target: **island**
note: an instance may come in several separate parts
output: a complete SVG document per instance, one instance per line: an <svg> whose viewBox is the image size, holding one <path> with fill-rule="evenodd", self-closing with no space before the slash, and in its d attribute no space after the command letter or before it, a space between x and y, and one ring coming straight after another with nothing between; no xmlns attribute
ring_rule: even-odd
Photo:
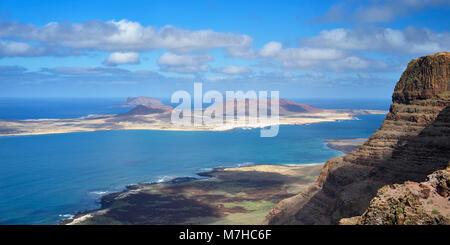
<svg viewBox="0 0 450 245"><path fill-rule="evenodd" d="M296 125L345 120L354 120L356 115L377 114L387 114L387 111L377 110L337 109L325 109L313 107L305 104L301 104L286 100L279 100L279 120L275 122L262 122L248 123L248 114L242 113L247 119L242 120L238 117L234 119L231 123L221 124L195 125L176 125L171 122L171 115L174 109L171 105L165 105L159 100L147 97L129 97L121 107L134 107L130 111L121 114L105 115L90 115L85 117L69 119L40 119L18 120L0 120L0 136L29 135L54 134L62 133L81 132L116 130L161 130L184 131L224 131L239 128L261 128L276 125ZM249 109L247 100L245 109ZM225 102L217 106L225 106Z"/></svg>

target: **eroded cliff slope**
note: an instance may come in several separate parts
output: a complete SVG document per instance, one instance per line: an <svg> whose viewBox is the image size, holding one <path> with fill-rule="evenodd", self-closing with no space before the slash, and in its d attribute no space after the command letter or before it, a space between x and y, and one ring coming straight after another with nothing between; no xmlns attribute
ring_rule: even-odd
<svg viewBox="0 0 450 245"><path fill-rule="evenodd" d="M422 182L426 180L428 175L439 169L445 169L450 159L450 110L449 106L450 98L450 52L441 52L411 61L396 85L390 110L381 127L358 149L344 156L334 158L327 161L317 181L304 192L280 202L267 216L266 223L271 224L336 224L343 218L362 215L369 206L370 201L377 195L378 189L385 185L396 184L401 184L407 181Z"/></svg>
<svg viewBox="0 0 450 245"><path fill-rule="evenodd" d="M343 225L450 225L450 207L449 203L450 189L450 167L445 170L439 170L430 175L428 181L419 183L407 181L403 184L397 184L387 185L378 190L377 196L372 199L367 210L360 216L341 219L339 223Z"/></svg>

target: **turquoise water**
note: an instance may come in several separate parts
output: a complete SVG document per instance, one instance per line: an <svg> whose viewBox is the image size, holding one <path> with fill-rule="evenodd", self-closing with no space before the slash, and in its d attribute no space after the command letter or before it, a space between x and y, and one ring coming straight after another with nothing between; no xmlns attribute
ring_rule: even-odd
<svg viewBox="0 0 450 245"><path fill-rule="evenodd" d="M259 138L259 129L249 130L236 130L224 132L181 132L136 130L128 131L115 131L28 136L0 137L0 224L55 224L66 215L89 209L97 208L99 198L106 193L121 190L127 185L139 182L150 182L184 176L195 176L196 172L209 168L221 166L234 166L247 163L293 164L323 162L342 153L325 147L324 139L368 137L381 125L384 115L359 116L359 120L292 126L281 126L277 138Z"/></svg>
<svg viewBox="0 0 450 245"><path fill-rule="evenodd" d="M0 137L0 224L56 224L63 218L80 211L97 208L100 197L107 193L121 190L127 185L139 182L151 182L186 176L194 176L199 171L220 166L237 166L241 164L297 164L323 162L342 153L325 147L324 139L368 137L381 125L384 115L359 116L360 120L347 121L296 126L281 126L277 138L259 138L259 129L249 130L236 130L225 132L201 132L135 131L114 131L31 136ZM0 119L61 118L72 118L86 116L90 114L112 114L124 112L131 109L115 107L123 102L124 98L110 99L23 99L0 98ZM390 100L381 100L304 99L295 101L325 108L359 109L388 109Z"/></svg>

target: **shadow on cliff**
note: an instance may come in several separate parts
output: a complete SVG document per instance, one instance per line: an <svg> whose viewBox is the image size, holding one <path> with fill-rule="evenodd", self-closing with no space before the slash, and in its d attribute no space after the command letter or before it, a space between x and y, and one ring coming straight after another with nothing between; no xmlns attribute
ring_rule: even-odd
<svg viewBox="0 0 450 245"><path fill-rule="evenodd" d="M384 185L412 181L420 182L426 180L428 175L439 169L443 169L448 165L450 157L450 106L443 109L432 123L427 126L416 136L401 137L395 146L391 154L387 154L380 158L372 157L362 154L352 159L340 158L330 160L343 161L344 165L330 172L322 187L295 215L289 223L306 224L337 224L341 218L361 215L367 208L371 199L377 194L377 190Z"/></svg>

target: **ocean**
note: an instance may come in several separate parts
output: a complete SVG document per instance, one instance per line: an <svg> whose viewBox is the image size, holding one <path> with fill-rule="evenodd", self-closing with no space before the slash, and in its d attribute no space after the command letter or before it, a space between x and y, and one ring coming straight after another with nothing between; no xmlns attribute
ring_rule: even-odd
<svg viewBox="0 0 450 245"><path fill-rule="evenodd" d="M195 173L217 167L233 167L250 164L300 164L324 162L328 159L343 154L325 146L324 140L331 139L369 137L382 123L385 115L364 115L355 120L303 125L281 126L277 137L271 138L259 138L259 129L246 130L240 129L223 132L187 132L138 130L116 131L107 131L45 135L0 137L0 224L57 224L61 219L69 217L77 212L98 208L101 196L113 192L123 190L125 186L136 183L165 181L177 177L196 176ZM118 99L84 100L65 100L15 99L14 103L7 99L0 99L0 119L69 118L98 114L120 113L131 109L113 107L123 101ZM388 109L390 100L317 100L311 99L296 101L326 108L359 109ZM70 106L62 107L62 103Z"/></svg>

